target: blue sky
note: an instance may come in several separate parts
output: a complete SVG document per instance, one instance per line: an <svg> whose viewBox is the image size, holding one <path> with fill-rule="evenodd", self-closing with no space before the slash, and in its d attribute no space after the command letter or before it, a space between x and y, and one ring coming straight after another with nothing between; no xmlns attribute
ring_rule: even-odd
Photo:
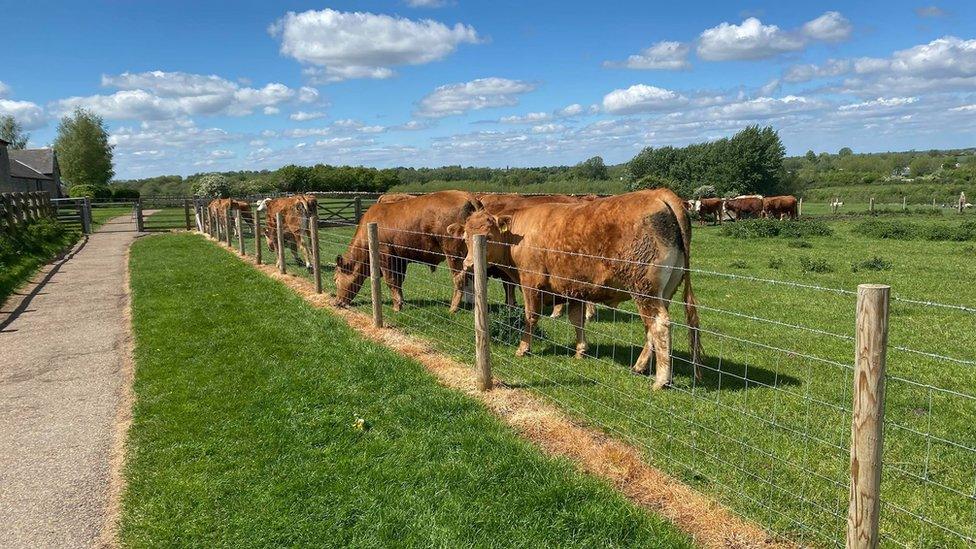
<svg viewBox="0 0 976 549"><path fill-rule="evenodd" d="M288 163L360 164L383 167L455 164L501 166L570 164L597 154L614 163L627 160L644 146L678 145L726 136L751 123L770 124L779 130L790 154L853 147L857 152L976 146L976 2L869 2L589 2L434 0L339 2L3 2L5 48L0 56L0 112L16 116L32 133L32 147L51 143L60 115L80 105L104 116L116 147L116 171L120 178L238 169L272 169Z"/></svg>

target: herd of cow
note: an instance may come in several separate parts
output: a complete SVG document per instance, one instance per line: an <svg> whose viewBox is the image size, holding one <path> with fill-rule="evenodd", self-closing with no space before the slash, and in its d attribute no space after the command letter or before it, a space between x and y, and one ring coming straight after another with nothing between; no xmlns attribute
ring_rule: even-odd
<svg viewBox="0 0 976 549"><path fill-rule="evenodd" d="M797 198L791 195L764 197L760 195L745 195L728 199L720 198L704 198L699 200L685 201L685 207L691 211L696 213L700 222L703 226L707 217L711 216L716 223L721 224L724 219L738 220L752 217L786 219L796 219L799 215Z"/></svg>
<svg viewBox="0 0 976 549"><path fill-rule="evenodd" d="M526 320L517 353L518 357L530 352L534 330L545 305L552 305L554 317L565 307L576 334L576 357L584 357L588 349L583 326L597 303L613 306L632 298L645 328L645 342L632 370L646 374L655 359L655 390L672 383L669 306L680 284L684 284L682 303L685 307L694 375L700 379L699 321L691 279L691 212L721 218L731 211L737 220L746 217L796 217L796 198L748 196L725 200L714 199L686 202L668 189L638 191L610 197L556 195L478 194L461 191L444 191L421 195L394 193L384 195L365 212L345 253L335 258L335 305L346 307L352 302L370 273L366 226L374 221L378 227L382 276L390 291L394 311L403 309L403 284L409 263L421 264L433 270L444 261L452 274L453 292L449 311L456 312L461 306L474 264L472 240L475 235L487 235L488 275L503 281L507 305L516 306L516 287L521 288ZM265 235L273 251L276 247L277 213L282 213L285 243L301 263L309 267L312 255L307 240L309 216L317 211L315 195L299 195L258 201L257 210L266 212ZM210 219L226 219L229 211L251 212L249 203L237 200L221 199L209 203Z"/></svg>

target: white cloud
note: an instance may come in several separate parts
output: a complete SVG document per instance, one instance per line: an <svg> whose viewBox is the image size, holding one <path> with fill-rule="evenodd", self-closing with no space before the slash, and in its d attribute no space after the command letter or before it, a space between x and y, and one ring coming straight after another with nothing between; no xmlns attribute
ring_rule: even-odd
<svg viewBox="0 0 976 549"><path fill-rule="evenodd" d="M563 131L567 128L561 124L548 123L548 124L537 125L532 127L531 131L536 134L544 134L555 133Z"/></svg>
<svg viewBox="0 0 976 549"><path fill-rule="evenodd" d="M717 26L703 31L700 36L697 51L700 58L711 61L742 60L755 60L773 57L782 53L801 50L806 44L802 38L782 30L777 25L763 25L759 19L751 17L737 25L724 22Z"/></svg>
<svg viewBox="0 0 976 549"><path fill-rule="evenodd" d="M829 42L838 42L843 41L849 38L853 31L853 27L849 21L837 11L828 11L822 15L804 24L802 28L803 34L811 39Z"/></svg>
<svg viewBox="0 0 976 549"><path fill-rule="evenodd" d="M411 120L403 124L391 127L390 130L401 131L417 131L427 129L433 126L429 121L423 121Z"/></svg>
<svg viewBox="0 0 976 549"><path fill-rule="evenodd" d="M793 65L786 70L783 76L784 81L792 83L799 83L808 81L819 78L826 78L838 76L850 71L853 65L850 60L843 60L831 59L821 65L807 64Z"/></svg>
<svg viewBox="0 0 976 549"><path fill-rule="evenodd" d="M563 117L567 117L578 116L584 112L584 107L578 103L574 103L563 108L556 112L557 116Z"/></svg>
<svg viewBox="0 0 976 549"><path fill-rule="evenodd" d="M42 127L46 124L47 118L43 109L35 103L28 101L22 101L7 99L0 99L0 115L7 115L11 116L19 122L25 129L30 130Z"/></svg>
<svg viewBox="0 0 976 549"><path fill-rule="evenodd" d="M447 0L406 0L407 5L411 7L418 8L436 8L443 7L451 3Z"/></svg>
<svg viewBox="0 0 976 549"><path fill-rule="evenodd" d="M477 43L480 39L473 27L459 23L451 27L430 19L417 20L364 12L342 12L330 9L318 11L312 10L300 13L289 12L269 28L270 35L281 38L280 54L292 57L302 63L315 66L308 75L320 81L338 81L355 78L388 78L394 74L390 67L423 64L442 59L453 52L463 43Z"/></svg>
<svg viewBox="0 0 976 549"><path fill-rule="evenodd" d="M4 83L5 82L0 81L0 98L4 98L8 96L10 92L10 87Z"/></svg>
<svg viewBox="0 0 976 549"><path fill-rule="evenodd" d="M687 98L671 90L642 84L637 84L625 89L614 90L604 96L602 103L603 110L611 114L628 114L669 110L687 103Z"/></svg>
<svg viewBox="0 0 976 549"><path fill-rule="evenodd" d="M534 90L536 85L529 82L494 77L473 80L469 82L444 85L437 88L419 101L417 115L425 117L441 117L464 114L469 111L495 107L518 105L518 96Z"/></svg>
<svg viewBox="0 0 976 549"><path fill-rule="evenodd" d="M218 159L232 158L232 157L236 156L234 152L228 150L220 149L210 151L209 155L211 158Z"/></svg>
<svg viewBox="0 0 976 549"><path fill-rule="evenodd" d="M320 119L325 117L328 115L324 112L318 111L309 112L303 111L298 111L289 115L289 119L296 121L306 121Z"/></svg>
<svg viewBox="0 0 976 549"><path fill-rule="evenodd" d="M87 108L108 119L131 120L161 120L174 117L198 115L220 115L241 116L250 114L259 109L268 114L277 113L280 105L289 102L312 102L318 98L318 92L314 88L304 87L296 90L279 83L270 83L260 88L246 87L219 77L177 72L152 71L141 73L125 73L118 75L102 75L102 85L119 88L117 92L105 95L100 94L84 97L71 97L54 102L53 109L64 113L78 107Z"/></svg>
<svg viewBox="0 0 976 549"><path fill-rule="evenodd" d="M872 100L856 103L843 105L838 107L838 111L868 110L869 109L882 108L899 107L912 104L918 101L919 97L896 97L888 98L881 97Z"/></svg>
<svg viewBox="0 0 976 549"><path fill-rule="evenodd" d="M775 117L780 117L784 115L823 109L827 104L823 101L800 96L788 95L780 98L762 97L739 101L720 106L712 107L706 110L707 115L713 118L731 120L768 120Z"/></svg>
<svg viewBox="0 0 976 549"><path fill-rule="evenodd" d="M849 21L838 12L830 11L806 23L800 29L793 31L787 31L775 25L764 25L757 17L749 17L738 25L724 22L717 26L703 31L699 37L697 51L699 57L708 61L753 60L766 59L786 53L803 50L811 40L817 41L836 42L848 39L854 29Z"/></svg>
<svg viewBox="0 0 976 549"><path fill-rule="evenodd" d="M691 65L688 60L690 49L686 43L672 41L660 41L636 54L629 56L627 60L622 62L606 61L604 65L610 67L621 67L633 69L676 70L689 69Z"/></svg>
<svg viewBox="0 0 976 549"><path fill-rule="evenodd" d="M521 115L513 115L500 118L498 122L509 124L537 124L556 119L570 118L578 116L584 113L585 109L582 105L575 103L551 112L532 112Z"/></svg>

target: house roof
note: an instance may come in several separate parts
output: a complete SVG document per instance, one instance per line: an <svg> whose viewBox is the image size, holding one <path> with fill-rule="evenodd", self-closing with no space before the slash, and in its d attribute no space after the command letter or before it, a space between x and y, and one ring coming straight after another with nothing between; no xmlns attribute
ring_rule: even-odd
<svg viewBox="0 0 976 549"><path fill-rule="evenodd" d="M33 179L52 180L51 176L45 174L18 160L11 158L10 165L10 177L15 178Z"/></svg>
<svg viewBox="0 0 976 549"><path fill-rule="evenodd" d="M48 176L53 176L54 172L54 151L50 148L42 149L7 150L11 161L11 172L13 176L14 165L17 161L35 172ZM35 176L29 176L35 178Z"/></svg>

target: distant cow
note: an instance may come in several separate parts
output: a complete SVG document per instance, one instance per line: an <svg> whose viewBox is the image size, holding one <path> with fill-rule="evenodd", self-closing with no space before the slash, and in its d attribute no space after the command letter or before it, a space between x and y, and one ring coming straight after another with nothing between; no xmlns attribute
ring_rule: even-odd
<svg viewBox="0 0 976 549"><path fill-rule="evenodd" d="M345 307L354 299L370 271L368 248L367 224L377 222L380 248L381 272L390 290L394 311L400 311L403 305L402 286L409 262L427 265L433 271L437 265L446 260L452 274L454 292L450 306L451 312L458 311L467 277L463 270L463 262L466 252L464 240L450 235L446 228L452 224L462 223L475 211L484 208L472 193L460 191L441 191L404 200L374 204L365 213L345 254L336 257L335 283L336 287L336 305Z"/></svg>
<svg viewBox="0 0 976 549"><path fill-rule="evenodd" d="M735 220L745 219L752 217L761 217L763 210L763 197L760 195L742 195L725 201L725 207L726 211L733 215Z"/></svg>
<svg viewBox="0 0 976 549"><path fill-rule="evenodd" d="M781 220L788 218L791 219L797 219L798 215L798 202L795 196L789 195L781 196L767 197L763 199L763 206L762 217L767 218L777 218Z"/></svg>
<svg viewBox="0 0 976 549"><path fill-rule="evenodd" d="M225 198L212 200L208 205L208 209L212 223L216 222L221 226L228 225L228 216L232 217L235 211L243 213L247 213L251 211L250 205L247 201ZM234 236L237 237L236 226L231 222L229 226L225 228L228 232L233 231Z"/></svg>
<svg viewBox="0 0 976 549"><path fill-rule="evenodd" d="M419 195L404 193L384 193L377 199L377 203L391 203L409 199L414 198Z"/></svg>
<svg viewBox="0 0 976 549"><path fill-rule="evenodd" d="M705 225L705 216L709 215L713 216L717 224L721 224L725 213L725 200L720 198L704 198L699 200L694 200L690 202L690 210L697 213L700 225Z"/></svg>
<svg viewBox="0 0 976 549"><path fill-rule="evenodd" d="M311 240L309 220L310 216L317 213L317 198L312 195L296 195L288 197L259 200L257 210L266 212L265 234L270 249L277 253L277 213L283 213L283 229L285 246L291 249L294 259L311 271L312 261Z"/></svg>
<svg viewBox="0 0 976 549"><path fill-rule="evenodd" d="M690 262L691 224L678 196L666 189L639 191L588 202L537 205L516 210L510 215L495 216L485 211L477 211L468 218L463 228L469 251L463 265L470 269L474 263L470 242L475 235L487 235L487 258L489 263L501 265L520 281L526 310L526 323L516 355L521 357L530 351L532 336L540 314L542 294L548 292L571 297L569 317L576 330L576 355L583 358L587 349L582 302L591 301L615 305L633 297L645 327L645 345L633 366L634 371L642 373L648 371L652 355L656 358L655 390L671 384L671 361L669 305L679 285L684 281L684 296L692 362L699 378L699 324L694 294L691 287Z"/></svg>

